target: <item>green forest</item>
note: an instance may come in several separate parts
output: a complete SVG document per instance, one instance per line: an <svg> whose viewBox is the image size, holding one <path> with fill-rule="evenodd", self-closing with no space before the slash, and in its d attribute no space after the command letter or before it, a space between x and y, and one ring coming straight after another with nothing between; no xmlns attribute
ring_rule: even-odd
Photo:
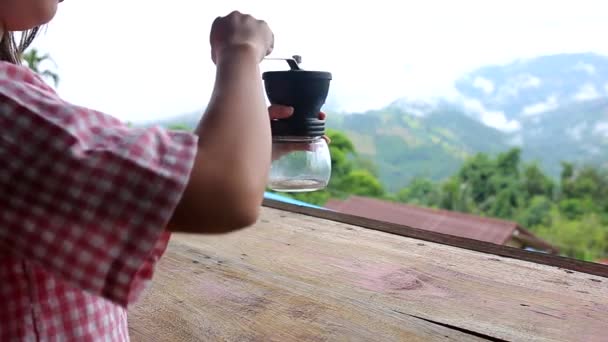
<svg viewBox="0 0 608 342"><path fill-rule="evenodd" d="M370 160L360 156L347 136L337 130L329 130L328 135L331 139L330 149L332 157L332 178L326 190L308 193L282 194L311 204L322 205L330 198L345 198L352 194L429 207L438 208L515 221L525 228L558 247L563 255L587 261L595 261L608 256L608 172L596 167L563 162L559 179L550 178L537 163L523 163L520 149L513 148L497 154L478 153L466 159L458 171L443 181L435 181L420 177L415 178L405 187L395 192L388 192L379 179L377 167Z"/></svg>

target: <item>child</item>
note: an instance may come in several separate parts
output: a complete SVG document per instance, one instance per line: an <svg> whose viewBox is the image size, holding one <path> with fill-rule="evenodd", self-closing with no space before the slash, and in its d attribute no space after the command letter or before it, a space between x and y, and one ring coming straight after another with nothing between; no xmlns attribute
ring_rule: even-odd
<svg viewBox="0 0 608 342"><path fill-rule="evenodd" d="M20 54L32 40L39 27L52 19L61 0L0 0L0 193L0 341L128 340L126 309L136 299L152 276L155 263L165 250L171 231L194 233L223 233L249 226L255 222L262 201L271 159L271 140L269 120L258 63L273 50L273 34L266 23L237 12L215 19L210 36L212 56L217 71L214 90L204 116L194 132L175 132L157 128L130 128L109 115L65 102L35 74L19 64ZM289 117L292 109L287 107L270 107L270 117ZM16 43L12 32L25 30L20 43Z"/></svg>

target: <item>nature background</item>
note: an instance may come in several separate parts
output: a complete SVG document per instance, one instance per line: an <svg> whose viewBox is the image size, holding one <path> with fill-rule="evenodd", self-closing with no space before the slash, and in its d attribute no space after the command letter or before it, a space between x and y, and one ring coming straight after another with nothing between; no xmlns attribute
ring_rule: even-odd
<svg viewBox="0 0 608 342"><path fill-rule="evenodd" d="M302 54L305 68L331 71L334 77L326 107L332 141L333 175L328 190L293 196L310 203L322 205L331 197L343 198L353 194L514 220L556 246L567 256L596 262L608 256L608 157L605 152L608 142L608 44L602 36L608 29L604 14L608 8L600 1L445 1L401 2L384 0L343 3L312 1L295 5L282 1L220 1L208 3L193 0L157 1L92 0L63 2L56 18L28 53L28 64L42 72L66 100L101 110L138 126L157 124L188 130L198 121L212 90L214 67L209 57L208 32L214 17L238 9L269 21L277 39L274 57ZM282 63L263 62L263 70L286 68Z"/></svg>

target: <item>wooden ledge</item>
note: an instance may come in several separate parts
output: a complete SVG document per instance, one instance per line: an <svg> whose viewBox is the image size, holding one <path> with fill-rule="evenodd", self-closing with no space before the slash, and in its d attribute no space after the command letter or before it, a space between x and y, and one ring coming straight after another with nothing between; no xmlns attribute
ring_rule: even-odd
<svg viewBox="0 0 608 342"><path fill-rule="evenodd" d="M519 249L466 238L438 233L371 219L341 213L333 211L302 206L266 199L264 202L264 206L285 211L352 225L392 234L451 246L511 258L557 267L604 277L608 277L608 266L602 264L589 262L553 255Z"/></svg>
<svg viewBox="0 0 608 342"><path fill-rule="evenodd" d="M603 273L604 269L583 263L455 238L329 212L267 201L256 226L232 234L217 236L174 234L165 254L158 264L151 287L140 301L129 310L129 333L133 341L431 341L437 340L484 341L605 341L608 322L608 278L594 275L587 270Z"/></svg>

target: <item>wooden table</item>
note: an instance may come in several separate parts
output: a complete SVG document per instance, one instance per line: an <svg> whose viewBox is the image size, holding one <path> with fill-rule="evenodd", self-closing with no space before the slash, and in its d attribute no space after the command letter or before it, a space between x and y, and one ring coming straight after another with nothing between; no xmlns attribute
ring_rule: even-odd
<svg viewBox="0 0 608 342"><path fill-rule="evenodd" d="M129 313L130 333L133 341L409 341L443 340L576 341L608 341L608 278L600 276L608 270L592 265L593 274L386 233L348 224L271 208L264 208L260 222L254 227L225 236L174 235L168 250L158 266L152 287Z"/></svg>

